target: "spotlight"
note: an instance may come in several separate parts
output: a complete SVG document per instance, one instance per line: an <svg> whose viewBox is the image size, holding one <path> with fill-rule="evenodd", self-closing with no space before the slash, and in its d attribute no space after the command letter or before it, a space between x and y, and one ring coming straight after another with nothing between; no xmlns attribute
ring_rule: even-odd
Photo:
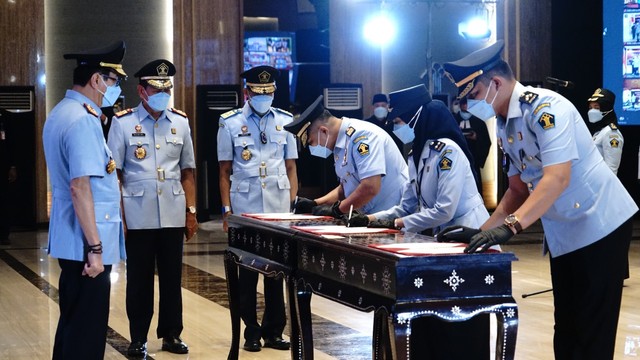
<svg viewBox="0 0 640 360"><path fill-rule="evenodd" d="M382 47L390 43L395 38L396 32L396 27L394 22L390 18L383 14L378 14L367 21L364 26L363 31L364 38L372 45Z"/></svg>
<svg viewBox="0 0 640 360"><path fill-rule="evenodd" d="M458 27L458 31L461 36L466 39L485 39L491 37L491 31L488 25L486 20L478 17L470 19L469 21L459 23Z"/></svg>

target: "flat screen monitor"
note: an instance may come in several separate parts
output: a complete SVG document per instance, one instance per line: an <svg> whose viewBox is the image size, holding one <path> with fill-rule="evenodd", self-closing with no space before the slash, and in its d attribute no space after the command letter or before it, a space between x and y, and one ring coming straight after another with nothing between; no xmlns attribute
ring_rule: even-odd
<svg viewBox="0 0 640 360"><path fill-rule="evenodd" d="M280 70L292 70L295 60L295 34L291 32L286 32L276 31L274 32L245 32L244 39L244 71L253 67L263 65L268 65Z"/></svg>
<svg viewBox="0 0 640 360"><path fill-rule="evenodd" d="M640 125L640 5L637 0L603 0L603 86L615 93L616 97L614 108L620 125Z"/></svg>

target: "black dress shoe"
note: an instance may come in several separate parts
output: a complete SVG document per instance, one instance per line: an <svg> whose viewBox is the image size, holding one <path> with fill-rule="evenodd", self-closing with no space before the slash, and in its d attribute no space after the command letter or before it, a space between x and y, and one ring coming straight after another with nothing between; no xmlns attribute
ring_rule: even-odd
<svg viewBox="0 0 640 360"><path fill-rule="evenodd" d="M139 357L143 358L146 357L147 353L147 347L146 342L138 341L134 341L129 346L127 351L127 355L133 357Z"/></svg>
<svg viewBox="0 0 640 360"><path fill-rule="evenodd" d="M261 351L261 347L262 347L260 340L246 340L243 349L250 352L257 352Z"/></svg>
<svg viewBox="0 0 640 360"><path fill-rule="evenodd" d="M164 337L162 344L162 350L170 352L176 354L188 354L188 346L179 337L175 336Z"/></svg>
<svg viewBox="0 0 640 360"><path fill-rule="evenodd" d="M264 347L273 348L273 349L282 350L289 350L290 348L290 343L282 338L283 337L277 337L269 338L265 338Z"/></svg>

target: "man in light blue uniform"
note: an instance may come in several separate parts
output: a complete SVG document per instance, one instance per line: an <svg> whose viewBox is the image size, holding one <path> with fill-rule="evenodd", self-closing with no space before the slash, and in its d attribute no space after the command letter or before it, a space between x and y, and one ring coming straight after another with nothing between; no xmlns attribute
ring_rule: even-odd
<svg viewBox="0 0 640 360"><path fill-rule="evenodd" d="M184 354L188 352L188 346L179 338L183 328L181 286L183 239L189 240L197 230L195 189L194 176L195 160L188 118L182 111L167 107L171 96L172 78L176 71L175 66L167 60L157 59L143 66L134 76L139 78L138 93L142 101L137 108L124 110L116 114L109 132L108 143L113 153L121 183L127 236L127 313L130 323L131 343L128 350L128 356L142 357L146 355L147 336L154 310L154 273L157 265L160 293L160 306L158 318L157 337L163 339L162 349L173 353Z"/></svg>
<svg viewBox="0 0 640 360"><path fill-rule="evenodd" d="M285 111L271 106L276 88L276 79L279 74L278 70L269 66L257 66L240 74L246 81L245 95L248 100L242 108L229 111L220 117L217 139L217 149L220 171L219 181L222 204L222 212L225 219L230 213L280 213L289 212L291 204L297 193L298 184L295 160L298 156L296 143L293 135L284 130L284 126L292 122L292 115ZM246 326L244 334L245 340L244 349L253 352L260 351L262 346L260 339L265 339L264 346L280 350L289 350L290 344L281 337L286 323L282 279L264 278L265 300L265 311L261 325L257 322L256 305L256 289L258 278L257 273L240 267L239 272L241 318ZM223 227L227 230L226 220Z"/></svg>
<svg viewBox="0 0 640 360"><path fill-rule="evenodd" d="M303 113L296 121L284 127L289 131L297 135L305 146L308 142L312 155L327 158L333 153L335 171L340 183L334 190L317 199L298 198L295 210L298 214L311 212L321 215L329 215L339 218L350 211L351 207L365 213L370 213L385 210L400 203L403 187L409 178L407 164L390 136L380 127L362 120L347 118L338 119L322 107L323 96L321 95Z"/></svg>
<svg viewBox="0 0 640 360"><path fill-rule="evenodd" d="M61 269L59 284L60 317L54 343L53 359L104 359L109 307L111 266L125 258L124 235L121 217L120 196L114 161L103 137L100 122L100 107L112 104L120 94L119 82L127 76L120 64L125 53L124 41L104 49L75 54L66 54L64 59L76 59L78 64L74 71L73 88L67 91L64 99L54 107L45 123L43 131L43 142L46 161L48 167L52 192L52 204L50 217L48 253L58 259Z"/></svg>
<svg viewBox="0 0 640 360"><path fill-rule="evenodd" d="M450 233L447 228L438 236L470 242L466 252L482 251L492 244L503 243L538 219L542 220L550 258L555 310L554 352L557 359L613 359L623 281L632 229L632 218L638 208L621 183L605 163L593 143L585 123L574 106L565 98L550 90L526 87L516 81L509 65L499 57L505 43L501 40L494 44L443 66L460 91L459 97L469 96L469 112L484 120L497 115L498 143L505 155L503 165L509 177L509 187L489 220L478 229L464 228L462 232Z"/></svg>

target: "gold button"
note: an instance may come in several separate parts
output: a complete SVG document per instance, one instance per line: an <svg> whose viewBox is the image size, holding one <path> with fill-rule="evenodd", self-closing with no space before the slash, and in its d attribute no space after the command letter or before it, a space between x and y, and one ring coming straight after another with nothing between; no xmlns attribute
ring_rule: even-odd
<svg viewBox="0 0 640 360"><path fill-rule="evenodd" d="M262 163L261 161L261 165L264 166L267 164L263 161Z"/></svg>
<svg viewBox="0 0 640 360"><path fill-rule="evenodd" d="M176 144L177 140L175 139L173 139L173 144Z"/></svg>
<svg viewBox="0 0 640 360"><path fill-rule="evenodd" d="M513 143L514 140L512 136L509 136L507 140L509 144L510 143Z"/></svg>
<svg viewBox="0 0 640 360"><path fill-rule="evenodd" d="M162 195L162 190L160 190L162 189L158 190L158 195Z"/></svg>
<svg viewBox="0 0 640 360"><path fill-rule="evenodd" d="M574 208L578 209L579 207L580 209L580 203L576 202L574 205Z"/></svg>
<svg viewBox="0 0 640 360"><path fill-rule="evenodd" d="M138 140L137 145L141 145L141 142L139 141Z"/></svg>
<svg viewBox="0 0 640 360"><path fill-rule="evenodd" d="M160 144L156 144L156 149L160 149Z"/></svg>
<svg viewBox="0 0 640 360"><path fill-rule="evenodd" d="M246 141L243 141L243 146L246 146Z"/></svg>
<svg viewBox="0 0 640 360"><path fill-rule="evenodd" d="M532 183L529 183L527 184L528 188L531 188L529 189L533 188L533 184Z"/></svg>
<svg viewBox="0 0 640 360"><path fill-rule="evenodd" d="M534 158L532 156L528 156L527 158L528 160L532 160Z"/></svg>
<svg viewBox="0 0 640 360"><path fill-rule="evenodd" d="M154 126L156 128L158 128L159 124L158 126L158 123L155 123Z"/></svg>
<svg viewBox="0 0 640 360"><path fill-rule="evenodd" d="M106 214L105 217L106 220L109 220L110 218L109 214Z"/></svg>
<svg viewBox="0 0 640 360"><path fill-rule="evenodd" d="M261 184L263 189L266 188L266 184L264 183Z"/></svg>
<svg viewBox="0 0 640 360"><path fill-rule="evenodd" d="M352 175L348 172L346 172L346 176L348 177Z"/></svg>

